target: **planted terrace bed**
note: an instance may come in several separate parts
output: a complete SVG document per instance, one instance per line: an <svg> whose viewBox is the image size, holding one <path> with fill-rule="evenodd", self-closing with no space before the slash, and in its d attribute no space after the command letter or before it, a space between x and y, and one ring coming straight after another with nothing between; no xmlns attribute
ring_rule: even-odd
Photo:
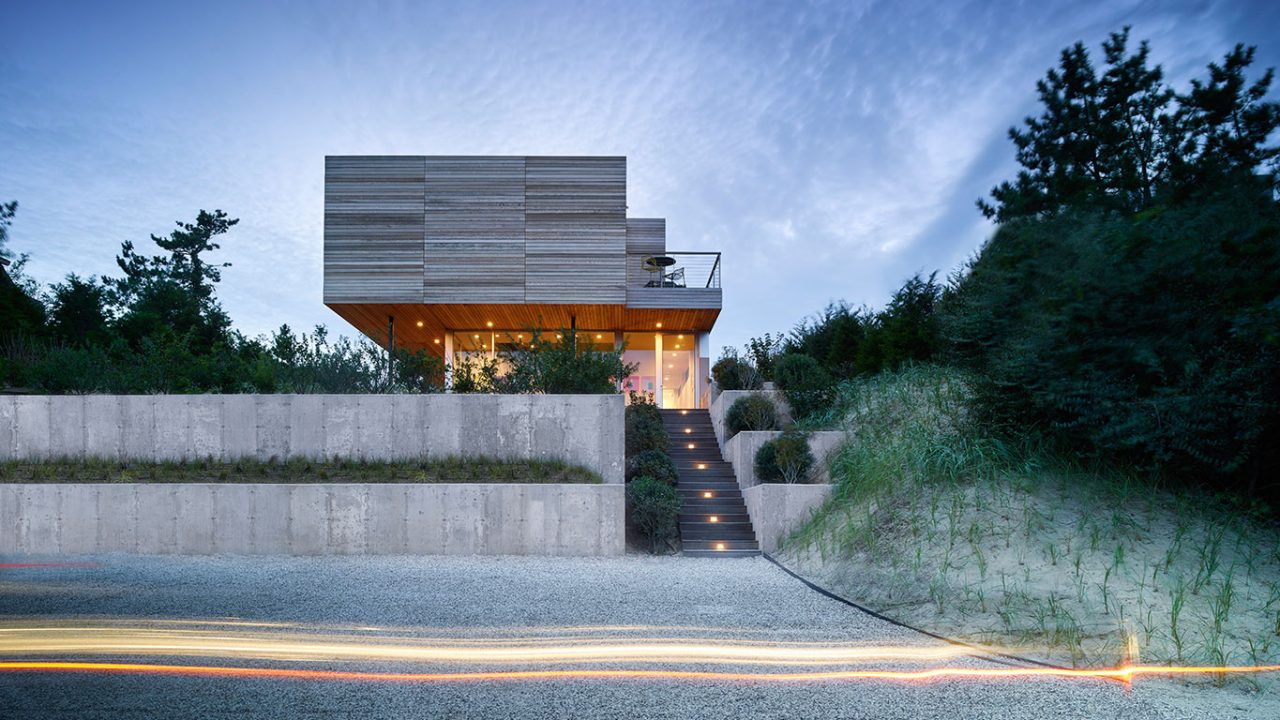
<svg viewBox="0 0 1280 720"><path fill-rule="evenodd" d="M230 461L215 460L163 461L100 459L53 459L41 461L0 461L0 483L251 483L280 484L333 483L410 483L431 484L454 483L597 484L603 481L598 474L584 467L557 460L510 459L487 457L444 457L417 460L381 461L351 459L262 461L253 459Z"/></svg>

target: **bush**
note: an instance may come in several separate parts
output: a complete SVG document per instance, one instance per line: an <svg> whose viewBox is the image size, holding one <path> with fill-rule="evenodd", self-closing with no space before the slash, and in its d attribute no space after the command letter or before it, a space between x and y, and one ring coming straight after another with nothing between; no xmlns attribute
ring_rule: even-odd
<svg viewBox="0 0 1280 720"><path fill-rule="evenodd" d="M647 476L673 484L677 481L678 474L673 461L666 452L659 450L647 450L639 453L629 460L627 478L633 478Z"/></svg>
<svg viewBox="0 0 1280 720"><path fill-rule="evenodd" d="M656 406L649 404L638 404L634 403L626 407L625 424L626 457L630 459L643 452L653 450L665 453L669 450L669 437Z"/></svg>
<svg viewBox="0 0 1280 720"><path fill-rule="evenodd" d="M712 375L716 385L721 391L732 390L758 390L764 385L759 373L750 363L734 354L726 354L715 363L712 368Z"/></svg>
<svg viewBox="0 0 1280 720"><path fill-rule="evenodd" d="M774 374L775 382L788 401L794 418L800 420L823 410L829 405L833 397L835 384L831 375L813 358L807 355L792 353L781 356L775 364Z"/></svg>
<svg viewBox="0 0 1280 720"><path fill-rule="evenodd" d="M788 429L779 436L764 443L757 452L754 461L756 476L762 482L785 482L791 484L807 481L815 461L809 446L809 434L795 429Z"/></svg>
<svg viewBox="0 0 1280 720"><path fill-rule="evenodd" d="M779 428L779 421L775 404L768 398L759 394L754 394L737 399L727 412L725 417L727 436L731 437L742 431L760 431L775 430Z"/></svg>
<svg viewBox="0 0 1280 720"><path fill-rule="evenodd" d="M677 492L670 484L649 476L640 476L628 483L626 489L626 496L629 516L633 525L649 539L651 552L657 553L661 544L675 538L678 533L678 514L681 507L681 501Z"/></svg>

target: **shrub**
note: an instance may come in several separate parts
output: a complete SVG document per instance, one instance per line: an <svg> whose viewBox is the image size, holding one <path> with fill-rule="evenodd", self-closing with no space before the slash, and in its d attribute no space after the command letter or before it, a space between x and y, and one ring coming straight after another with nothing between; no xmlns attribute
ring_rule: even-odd
<svg viewBox="0 0 1280 720"><path fill-rule="evenodd" d="M834 379L813 357L803 354L792 353L781 356L775 364L774 374L775 382L786 398L791 407L793 418L800 420L823 410L830 404L834 393Z"/></svg>
<svg viewBox="0 0 1280 720"><path fill-rule="evenodd" d="M627 407L625 418L625 434L626 456L629 460L642 452L654 450L666 453L669 448L669 437L655 406L644 404L632 404Z"/></svg>
<svg viewBox="0 0 1280 720"><path fill-rule="evenodd" d="M742 397L735 401L726 414L725 419L728 437L743 431L760 431L775 430L779 428L779 421L776 408L770 399L760 394L754 394Z"/></svg>
<svg viewBox="0 0 1280 720"><path fill-rule="evenodd" d="M629 516L633 525L649 539L651 552L658 552L660 545L676 537L678 532L678 514L681 507L681 501L675 488L663 481L649 476L639 476L627 484L626 495Z"/></svg>
<svg viewBox="0 0 1280 720"><path fill-rule="evenodd" d="M815 461L809 446L809 434L795 429L788 429L779 436L764 443L757 452L754 460L755 472L761 482L784 482L792 484L807 481Z"/></svg>
<svg viewBox="0 0 1280 720"><path fill-rule="evenodd" d="M674 484L678 476L674 463L666 452L658 450L647 450L637 454L629 460L627 478L634 478L646 476Z"/></svg>
<svg viewBox="0 0 1280 720"><path fill-rule="evenodd" d="M726 354L715 363L712 368L712 375L717 387L722 391L731 390L754 390L759 389L764 385L760 375L750 363L734 354Z"/></svg>

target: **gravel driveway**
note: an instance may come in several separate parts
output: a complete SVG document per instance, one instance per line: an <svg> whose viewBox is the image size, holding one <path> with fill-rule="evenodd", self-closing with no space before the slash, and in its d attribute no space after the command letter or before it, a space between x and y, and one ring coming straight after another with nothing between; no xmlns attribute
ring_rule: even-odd
<svg viewBox="0 0 1280 720"><path fill-rule="evenodd" d="M937 646L935 642L870 617L813 591L762 558L735 560L631 556L613 559L401 557L291 558L101 556L50 560L94 563L98 566L0 569L0 628L28 615L43 618L235 618L315 624L440 629L493 638L569 626L647 626L647 636L725 638L777 641ZM792 684L733 681L645 679L588 679L422 684L114 675L0 674L0 718L77 717L416 717L963 718L1168 718L1155 704L1162 682L1138 683L1130 693L1115 682L1069 679L902 681L829 681ZM985 661L963 658L950 664L999 667ZM0 558L1 563L33 562L30 558Z"/></svg>

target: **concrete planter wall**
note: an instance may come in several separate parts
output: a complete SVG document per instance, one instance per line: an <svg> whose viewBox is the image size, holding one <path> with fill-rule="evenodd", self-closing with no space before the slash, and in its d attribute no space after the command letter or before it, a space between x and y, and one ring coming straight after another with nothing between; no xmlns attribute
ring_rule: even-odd
<svg viewBox="0 0 1280 720"><path fill-rule="evenodd" d="M754 394L760 394L770 399L778 410L779 418L783 425L789 424L792 420L789 406L780 391L770 389L757 391L722 391L710 406L709 413L714 431L722 449L725 445L727 431L725 425L725 417L730 407L740 398ZM772 388L772 383L766 383L766 387Z"/></svg>
<svg viewBox="0 0 1280 720"><path fill-rule="evenodd" d="M624 483L624 404L622 395L286 395L0 396L0 459L27 459L99 457L151 460L321 457L346 457L381 460L451 455L562 459L597 471L606 483Z"/></svg>
<svg viewBox="0 0 1280 720"><path fill-rule="evenodd" d="M770 484L757 485L746 489L743 494L761 551L773 553L790 534L813 516L814 512L830 498L833 488L830 484L810 485Z"/></svg>
<svg viewBox="0 0 1280 720"><path fill-rule="evenodd" d="M733 466L738 483L743 490L760 484L754 470L754 461L756 453L765 442L781 434L779 431L744 431L733 436L721 447L725 458ZM810 482L817 484L826 484L831 482L829 470L829 460L832 454L837 451L845 439L845 433L840 431L822 431L810 433L809 445L815 461Z"/></svg>
<svg viewBox="0 0 1280 720"><path fill-rule="evenodd" d="M149 554L240 555L413 554L618 555L624 552L624 485L519 484L0 484L0 553L60 554L123 552Z"/></svg>

